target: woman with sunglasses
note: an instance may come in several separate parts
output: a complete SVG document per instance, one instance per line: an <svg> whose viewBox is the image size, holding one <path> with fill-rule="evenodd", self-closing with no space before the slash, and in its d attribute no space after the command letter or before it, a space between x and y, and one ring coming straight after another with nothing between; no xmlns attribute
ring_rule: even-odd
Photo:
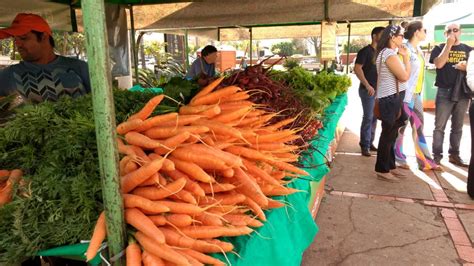
<svg viewBox="0 0 474 266"><path fill-rule="evenodd" d="M407 52L407 48L403 46L403 42L404 28L392 25L385 28L377 45L377 50L375 63L377 68L378 76L376 96L380 113L380 118L382 122L382 130L378 144L378 150L375 171L379 179L392 182L397 182L406 174L396 169L395 160L394 147L399 128L404 125L407 117L402 108L402 102L405 96L406 82L409 78L411 69L410 60Z"/></svg>
<svg viewBox="0 0 474 266"><path fill-rule="evenodd" d="M423 124L424 120L423 111L423 106L421 93L423 85L425 62L422 52L418 45L422 41L426 40L426 31L421 21L413 21L408 24L405 31L404 36L408 41L406 44L409 53L411 68L410 78L407 82L407 88L403 103L403 111L407 114L412 130L412 135L415 148L415 153L419 169L424 171L433 170L441 171L443 169L438 165L433 160L423 132ZM399 131L395 146L395 156L397 165L401 168L409 169L405 155L403 151L403 141L406 124Z"/></svg>
<svg viewBox="0 0 474 266"><path fill-rule="evenodd" d="M465 44L461 43L461 30L459 24L452 23L445 27L446 43L434 47L431 53L430 60L436 67L436 80L435 84L437 91L435 103L436 107L435 114L435 128L433 134L433 145L432 149L434 161L439 165L443 155L443 145L446 125L451 116L451 126L449 151L449 162L462 167L468 166L461 158L459 153L464 117L469 105L470 98L454 90L457 77L461 71L466 71L466 62L468 55L472 48Z"/></svg>

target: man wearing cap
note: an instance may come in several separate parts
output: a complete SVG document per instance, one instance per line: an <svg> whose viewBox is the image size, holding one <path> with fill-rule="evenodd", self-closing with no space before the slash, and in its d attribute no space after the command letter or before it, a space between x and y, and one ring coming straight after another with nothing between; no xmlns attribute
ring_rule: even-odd
<svg viewBox="0 0 474 266"><path fill-rule="evenodd" d="M34 14L19 13L15 18L9 28L0 29L0 39L13 37L18 51L23 60L18 64L10 66L0 71L0 97L9 95L16 92L26 100L35 103L46 101L56 101L60 96L67 95L73 97L77 97L90 92L90 83L87 64L83 61L54 54L54 41L51 30L47 22L39 16Z"/></svg>

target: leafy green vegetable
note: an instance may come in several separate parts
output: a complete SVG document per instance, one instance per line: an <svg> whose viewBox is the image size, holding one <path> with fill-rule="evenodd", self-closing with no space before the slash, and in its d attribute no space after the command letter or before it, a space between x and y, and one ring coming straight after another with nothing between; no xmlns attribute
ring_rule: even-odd
<svg viewBox="0 0 474 266"><path fill-rule="evenodd" d="M26 105L17 109L16 117L0 128L0 169L21 168L25 173L24 179L31 181L29 189L31 193L30 197L16 195L13 201L0 208L0 265L10 265L20 262L25 258L34 255L39 250L67 244L77 243L81 240L89 239L95 222L102 207L102 198L91 94L77 99L65 97L54 103L47 102L36 105ZM124 91L116 90L114 94L117 123L125 120L129 115L138 111L155 94Z"/></svg>

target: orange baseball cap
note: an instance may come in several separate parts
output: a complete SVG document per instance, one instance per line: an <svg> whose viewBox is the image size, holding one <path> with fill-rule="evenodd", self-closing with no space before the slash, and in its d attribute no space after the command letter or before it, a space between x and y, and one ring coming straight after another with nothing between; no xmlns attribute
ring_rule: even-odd
<svg viewBox="0 0 474 266"><path fill-rule="evenodd" d="M6 28L0 29L0 39L11 37L20 36L25 34L33 30L36 31L45 33L52 36L51 28L47 22L41 17L35 14L21 13L17 14L10 27Z"/></svg>

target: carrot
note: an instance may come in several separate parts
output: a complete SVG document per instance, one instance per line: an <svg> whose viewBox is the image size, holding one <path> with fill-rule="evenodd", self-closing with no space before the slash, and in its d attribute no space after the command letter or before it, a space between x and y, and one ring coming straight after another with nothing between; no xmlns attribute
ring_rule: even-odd
<svg viewBox="0 0 474 266"><path fill-rule="evenodd" d="M235 226L246 226L259 227L263 226L263 223L247 215L243 214L227 214L222 217L231 224Z"/></svg>
<svg viewBox="0 0 474 266"><path fill-rule="evenodd" d="M0 170L0 178L4 179L5 177L9 177L10 175L10 171L6 170Z"/></svg>
<svg viewBox="0 0 474 266"><path fill-rule="evenodd" d="M193 257L189 255L188 254L183 252L180 250L175 250L179 253L185 257L192 266L203 266L205 265Z"/></svg>
<svg viewBox="0 0 474 266"><path fill-rule="evenodd" d="M165 239L163 234L153 222L152 220L148 218L145 214L139 210L135 208L126 208L125 211L125 218L126 222L152 239L159 243L165 243Z"/></svg>
<svg viewBox="0 0 474 266"><path fill-rule="evenodd" d="M189 237L198 239L207 238L215 238L225 236L234 236L247 235L254 231L246 226L225 227L221 226L190 226L188 227L183 227L179 230L184 234Z"/></svg>
<svg viewBox="0 0 474 266"><path fill-rule="evenodd" d="M197 113L200 115L207 118L212 118L221 113L221 110L219 106L217 105L204 111Z"/></svg>
<svg viewBox="0 0 474 266"><path fill-rule="evenodd" d="M201 222L203 224L201 225L218 226L222 226L224 225L221 219L220 219L216 216L205 212L197 215L195 215L193 217L194 219Z"/></svg>
<svg viewBox="0 0 474 266"><path fill-rule="evenodd" d="M103 211L99 216L99 217L94 228L94 230L86 252L86 261L89 261L93 259L97 254L101 245L104 240L106 236L106 223L105 214Z"/></svg>
<svg viewBox="0 0 474 266"><path fill-rule="evenodd" d="M254 106L254 105L255 104L250 101L235 101L233 102L229 102L221 104L219 104L219 106L224 113L224 111L235 110L243 107ZM262 112L259 110L255 110L259 113Z"/></svg>
<svg viewBox="0 0 474 266"><path fill-rule="evenodd" d="M126 208L139 208L145 211L153 213L161 213L170 211L170 208L163 204L157 201L152 201L142 197L136 195L130 194L123 194L124 206Z"/></svg>
<svg viewBox="0 0 474 266"><path fill-rule="evenodd" d="M183 248L190 248L202 252L210 253L221 252L220 247L214 244L211 244L204 241L195 239L188 237L176 232L175 230L168 227L163 227L162 230L165 236L166 242L171 245Z"/></svg>
<svg viewBox="0 0 474 266"><path fill-rule="evenodd" d="M147 162L151 161L148 157L147 155L141 147L133 145L131 145L131 147L133 150L136 156L136 158L135 159L140 161L141 162Z"/></svg>
<svg viewBox="0 0 474 266"><path fill-rule="evenodd" d="M181 160L173 156L170 156L170 159L174 162L176 169L177 169L188 175L193 178L199 181L207 183L211 182L214 179L206 173L201 167L194 163Z"/></svg>
<svg viewBox="0 0 474 266"><path fill-rule="evenodd" d="M135 235L135 237L142 247L148 252L156 256L176 264L181 265L190 265L186 258L181 255L175 251L169 246L165 244L158 243L141 232L139 230Z"/></svg>
<svg viewBox="0 0 474 266"><path fill-rule="evenodd" d="M165 263L161 258L149 253L145 250L144 249L142 256L142 258L144 266L165 266Z"/></svg>
<svg viewBox="0 0 474 266"><path fill-rule="evenodd" d="M126 266L141 266L142 264L142 258L141 249L138 244L134 241L129 241L129 243L126 249Z"/></svg>
<svg viewBox="0 0 474 266"><path fill-rule="evenodd" d="M245 91L241 91L243 92L239 92L227 97L225 97L221 99L221 103L224 103L236 101L240 101L245 100L250 98L250 95Z"/></svg>
<svg viewBox="0 0 474 266"><path fill-rule="evenodd" d="M119 153L128 155L128 156L132 157L132 158L136 156L136 154L132 146L130 145L125 145L121 139L119 138L117 138L118 149Z"/></svg>
<svg viewBox="0 0 474 266"><path fill-rule="evenodd" d="M289 142L299 139L303 138L299 135L291 135L280 139L278 139L278 142L286 143Z"/></svg>
<svg viewBox="0 0 474 266"><path fill-rule="evenodd" d="M131 131L126 134L125 135L125 139L127 142L129 144L141 147L147 149L154 149L160 147L162 147L162 144L160 142L150 138L147 136L140 133L133 131Z"/></svg>
<svg viewBox="0 0 474 266"><path fill-rule="evenodd" d="M180 227L190 226L193 222L193 218L189 215L185 214L169 214L165 215L152 215L148 216L153 222L155 225L159 226L163 226L169 223L170 223L175 226Z"/></svg>
<svg viewBox="0 0 474 266"><path fill-rule="evenodd" d="M223 123L227 123L241 118L246 115L250 111L252 107L242 107L244 108L237 109L237 110L224 113L222 113L219 115L213 118L213 120L218 121Z"/></svg>
<svg viewBox="0 0 474 266"><path fill-rule="evenodd" d="M301 175L306 176L310 175L305 171L288 163L275 161L269 160L265 160L267 163L281 170L283 170L295 173Z"/></svg>
<svg viewBox="0 0 474 266"><path fill-rule="evenodd" d="M166 121L160 124L159 126L163 127L174 126L174 127L181 126L189 125L190 124L197 120L201 119L203 117L200 115L180 115L176 117L176 121Z"/></svg>
<svg viewBox="0 0 474 266"><path fill-rule="evenodd" d="M278 115L277 113L271 113L258 117L260 118L259 120L255 122L250 124L252 128L258 128L262 126L264 124L269 121L274 117Z"/></svg>
<svg viewBox="0 0 474 266"><path fill-rule="evenodd" d="M121 176L125 175L124 171L127 164L131 159L131 157L127 155L128 156L125 156L120 160L119 165L119 170L120 176Z"/></svg>
<svg viewBox="0 0 474 266"><path fill-rule="evenodd" d="M295 121L296 117L292 117L292 118L285 119L274 124L269 126L265 127L265 129L274 130L276 130L289 124Z"/></svg>
<svg viewBox="0 0 474 266"><path fill-rule="evenodd" d="M211 156L215 158L216 157L220 158L220 160L224 161L227 165L232 167L243 166L243 163L241 158L235 155L228 152L223 151L216 148L198 144L192 144L194 145L189 145L187 148L191 149L198 154Z"/></svg>
<svg viewBox="0 0 474 266"><path fill-rule="evenodd" d="M141 167L135 171L132 172L122 177L121 182L121 189L122 193L127 193L129 192L145 181L154 174L158 172L161 168L163 164L164 159L157 159L159 160L154 160L146 163Z"/></svg>
<svg viewBox="0 0 474 266"><path fill-rule="evenodd" d="M168 176L175 180L179 179L180 178L185 178L186 182L185 189L189 191L193 194L197 196L205 196L205 193L198 183L190 179L189 176L178 170L173 170L175 171L169 171L165 172Z"/></svg>
<svg viewBox="0 0 474 266"><path fill-rule="evenodd" d="M175 166L173 162L170 160L166 158L164 158L163 165L162 169L165 171L171 171L175 170ZM147 156L152 160L163 159L163 157L157 154L153 153L152 153Z"/></svg>
<svg viewBox="0 0 474 266"><path fill-rule="evenodd" d="M181 127L156 127L149 129L144 132L146 136L147 136L153 139L160 139L169 138L185 131L188 131L189 133L196 134L201 134L209 131L209 128L204 126L183 126Z"/></svg>
<svg viewBox="0 0 474 266"><path fill-rule="evenodd" d="M175 194L171 195L170 196L171 199L181 200L181 201L193 204L197 204L197 202L195 198L190 192L183 189Z"/></svg>
<svg viewBox="0 0 474 266"><path fill-rule="evenodd" d="M242 89L236 86L229 86L208 94L198 98L194 98L192 102L190 104L191 106L195 106L218 103L221 98L235 94L237 92L242 90Z"/></svg>
<svg viewBox="0 0 474 266"><path fill-rule="evenodd" d="M276 200L270 199L269 198L269 203L267 207L268 209L277 208L283 207L286 205Z"/></svg>
<svg viewBox="0 0 474 266"><path fill-rule="evenodd" d="M243 127L256 122L260 120L260 117L256 116L254 117L247 117L243 119L238 122L237 127Z"/></svg>
<svg viewBox="0 0 474 266"><path fill-rule="evenodd" d="M216 239L204 239L202 240L212 245L215 245L220 247L222 251L226 252L230 252L232 251L234 247L233 244L223 241ZM198 249L197 251L199 251Z"/></svg>
<svg viewBox="0 0 474 266"><path fill-rule="evenodd" d="M277 186L281 184L270 175L256 165L255 163L248 160L244 160L244 165L247 169L250 174L257 178L260 178L266 182L270 184Z"/></svg>
<svg viewBox="0 0 474 266"><path fill-rule="evenodd" d="M238 192L239 191L246 196L250 198L261 206L267 206L268 204L268 200L263 193L260 188L260 187L252 177L244 172L243 170L239 168L235 168L235 173L234 177L242 186L238 188Z"/></svg>
<svg viewBox="0 0 474 266"><path fill-rule="evenodd" d="M116 129L118 134L123 135L129 132L138 128L142 125L143 121L142 119L136 118L137 119L128 120L119 124Z"/></svg>
<svg viewBox="0 0 474 266"><path fill-rule="evenodd" d="M267 143L255 144L251 145L251 149L252 148L259 150L275 152L285 152L294 151L299 149L299 147L295 145L287 145L281 142L275 142L273 143Z"/></svg>
<svg viewBox="0 0 474 266"><path fill-rule="evenodd" d="M229 178L233 177L235 173L233 169L231 168L226 169L221 171L220 172L223 177Z"/></svg>
<svg viewBox="0 0 474 266"><path fill-rule="evenodd" d="M6 181L4 186L0 189L0 206L1 206L7 203L11 202L13 195L13 189L15 184L20 181L22 176L23 176L23 172L18 169L16 169L11 171L7 181Z"/></svg>
<svg viewBox="0 0 474 266"><path fill-rule="evenodd" d="M195 144L197 145L193 145L175 149L171 154L178 159L185 161L194 163L198 165L204 169L208 169L225 170L231 168L224 163L218 156L215 156L209 153L203 154L198 152L203 149L199 149L200 144Z"/></svg>
<svg viewBox="0 0 474 266"><path fill-rule="evenodd" d="M225 77L221 77L213 81L205 87L198 92L193 98L191 101L191 103L197 99L203 96L208 94L214 90L222 81L224 78Z"/></svg>
<svg viewBox="0 0 474 266"><path fill-rule="evenodd" d="M138 186L140 187L144 187L156 185L160 185L161 184L160 179L160 175L159 173L155 173L149 178ZM165 183L164 185L166 185Z"/></svg>
<svg viewBox="0 0 474 266"><path fill-rule="evenodd" d="M157 154L162 155L167 153L171 151L187 140L191 136L191 132L185 131L180 133L179 133L161 142L163 143L162 147L157 148L153 151Z"/></svg>
<svg viewBox="0 0 474 266"><path fill-rule="evenodd" d="M172 201L154 201L154 203L161 205L159 206L164 206L168 208L170 213L183 214L197 214L201 213L205 210L204 209L200 207L193 204L176 202Z"/></svg>
<svg viewBox="0 0 474 266"><path fill-rule="evenodd" d="M266 160L270 157L269 156L257 151L257 150L252 149L239 146L230 146L224 149L224 150L238 156L242 156L250 159L259 161L260 160Z"/></svg>
<svg viewBox="0 0 474 266"><path fill-rule="evenodd" d="M236 205L244 201L246 197L242 194L236 193L230 193L226 192L228 193L218 193L213 195L213 197L204 197L200 198L200 203L203 204L207 205L208 204L212 204L218 202L223 205Z"/></svg>
<svg viewBox="0 0 474 266"><path fill-rule="evenodd" d="M274 133L266 134L262 134L257 136L253 138L247 138L248 141L252 143L265 143L278 141L279 142L285 142L281 140L293 135L297 132L294 130L283 130Z"/></svg>
<svg viewBox="0 0 474 266"><path fill-rule="evenodd" d="M274 171L270 173L271 176L276 179L279 180L284 179L282 178L286 177L286 173L283 171Z"/></svg>
<svg viewBox="0 0 474 266"><path fill-rule="evenodd" d="M236 188L236 186L232 184L226 183L211 183L213 184L200 183L199 186L203 189L206 194L215 193L221 192L230 191Z"/></svg>
<svg viewBox="0 0 474 266"><path fill-rule="evenodd" d="M177 193L183 189L185 185L186 181L184 178L180 178L162 188L154 187L139 187L133 190L133 194L136 195L143 197L150 200L156 200L163 199L169 196Z"/></svg>
<svg viewBox="0 0 474 266"><path fill-rule="evenodd" d="M135 114L129 117L128 120L132 120L136 118L138 118L144 120L148 118L153 112L154 110L164 98L164 95L158 95L149 100L141 110Z"/></svg>
<svg viewBox="0 0 474 266"><path fill-rule="evenodd" d="M166 114L160 115L159 115L149 118L143 121L143 122L139 127L135 129L135 131L140 132L142 132L156 126L163 126L162 124L169 121L173 121L178 117L178 113L174 112Z"/></svg>
<svg viewBox="0 0 474 266"><path fill-rule="evenodd" d="M262 186L261 188L263 193L267 196L280 196L292 194L300 191L295 189L289 188L284 187L280 185L278 186L266 185L268 186Z"/></svg>
<svg viewBox="0 0 474 266"><path fill-rule="evenodd" d="M193 257L199 261L205 264L222 266L227 265L221 261L210 256L204 254L200 252L190 249L185 249L180 251L183 253L185 253Z"/></svg>
<svg viewBox="0 0 474 266"><path fill-rule="evenodd" d="M196 121L192 124L194 125L198 125L207 127L214 134L216 134L226 136L230 136L234 137L238 139L243 139L243 137L240 131L234 128L218 121L202 120L203 119Z"/></svg>
<svg viewBox="0 0 474 266"><path fill-rule="evenodd" d="M245 206L246 204L258 218L263 221L266 221L266 217L263 211L259 205L251 199L248 196L244 202Z"/></svg>
<svg viewBox="0 0 474 266"><path fill-rule="evenodd" d="M181 107L180 106L179 113L181 115L195 115L197 114L213 108L217 106L218 108L218 105L212 104L213 105L200 104L198 105L185 105Z"/></svg>

